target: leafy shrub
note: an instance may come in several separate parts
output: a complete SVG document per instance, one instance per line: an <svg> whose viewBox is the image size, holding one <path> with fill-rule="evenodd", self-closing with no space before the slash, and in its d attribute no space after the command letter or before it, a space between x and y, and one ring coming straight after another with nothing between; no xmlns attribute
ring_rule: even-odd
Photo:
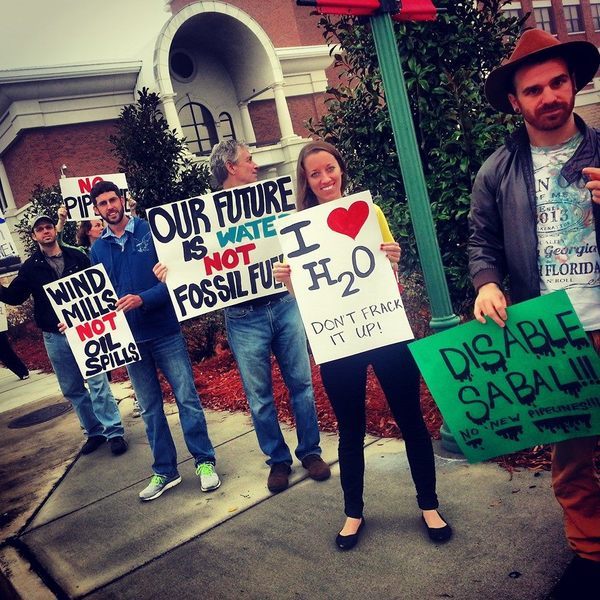
<svg viewBox="0 0 600 600"><path fill-rule="evenodd" d="M182 330L186 341L189 354L192 362L197 362L215 355L218 348L223 348L227 346L223 311L219 310L185 321L182 325Z"/></svg>
<svg viewBox="0 0 600 600"><path fill-rule="evenodd" d="M421 158L428 188L432 212L451 294L453 301L463 301L471 292L467 268L467 220L472 182L481 164L501 143L513 124L512 117L496 113L482 94L486 75L509 53L524 21L505 16L500 9L503 3L499 0L437 0L436 6L447 9L433 22L407 22L394 25ZM355 17L321 17L319 24L334 56L339 78L326 101L328 112L319 121L308 121L309 130L315 135L336 145L345 157L354 189L370 189L387 216L394 234L403 247L402 268L411 273L419 269L416 243L402 180L373 39L368 21Z"/></svg>
<svg viewBox="0 0 600 600"><path fill-rule="evenodd" d="M185 141L179 138L174 130L170 130L167 121L159 108L160 96L144 87L138 94L137 104L123 107L117 123L118 134L110 136L110 140L114 147L114 152L120 161L120 169L126 174L130 192L135 199L140 210L191 197L204 193L210 188L209 182L210 176L206 165L193 162L186 150Z"/></svg>
<svg viewBox="0 0 600 600"><path fill-rule="evenodd" d="M18 332L22 325L33 321L33 301L31 297L19 306L11 306L7 305L7 319L10 331L12 332Z"/></svg>

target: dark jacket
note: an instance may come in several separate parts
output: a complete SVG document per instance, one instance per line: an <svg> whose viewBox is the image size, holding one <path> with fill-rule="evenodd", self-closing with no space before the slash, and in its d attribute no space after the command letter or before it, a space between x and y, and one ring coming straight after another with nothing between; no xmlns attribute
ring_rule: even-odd
<svg viewBox="0 0 600 600"><path fill-rule="evenodd" d="M126 316L136 342L148 341L179 333L180 327L166 285L160 282L151 270L158 261L148 222L133 216L134 229L133 235L129 234L123 249L112 237L100 237L93 245L91 251L91 264L103 264L119 298L129 294L140 295L144 304L138 309L127 311Z"/></svg>
<svg viewBox="0 0 600 600"><path fill-rule="evenodd" d="M42 251L38 248L31 257L24 262L16 277L8 287L0 286L0 301L13 305L20 305L31 295L34 301L34 319L39 328L47 332L58 333L58 319L43 288L44 285L58 279L55 272L45 259ZM90 261L86 255L76 249L61 246L65 265L63 277L76 273L90 266Z"/></svg>
<svg viewBox="0 0 600 600"><path fill-rule="evenodd" d="M540 278L538 264L538 246L536 216L536 199L530 143L524 125L512 135L507 142L487 159L478 173L473 187L469 217L470 236L468 249L470 274L476 291L485 283L496 282L500 287L508 274L511 301L518 302L540 296ZM576 124L583 135L583 140L570 160L564 165L561 174L570 185L579 179L583 168L600 166L600 131L587 127L581 118L575 115ZM597 240L600 240L600 205L593 203L593 210Z"/></svg>

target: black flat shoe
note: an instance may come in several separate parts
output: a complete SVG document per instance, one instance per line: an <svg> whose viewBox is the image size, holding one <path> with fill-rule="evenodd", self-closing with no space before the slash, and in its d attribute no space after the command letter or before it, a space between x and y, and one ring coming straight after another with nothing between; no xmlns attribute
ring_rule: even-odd
<svg viewBox="0 0 600 600"><path fill-rule="evenodd" d="M359 539L361 530L362 530L365 524L365 520L363 516L361 522L355 534L348 535L344 535L338 534L335 541L338 548L345 551L352 549L357 543Z"/></svg>
<svg viewBox="0 0 600 600"><path fill-rule="evenodd" d="M453 532L451 527L448 523L446 519L438 512L439 516L446 522L446 526L439 528L430 528L427 524L424 517L422 515L422 520L431 541L436 542L444 542L448 540L452 537Z"/></svg>

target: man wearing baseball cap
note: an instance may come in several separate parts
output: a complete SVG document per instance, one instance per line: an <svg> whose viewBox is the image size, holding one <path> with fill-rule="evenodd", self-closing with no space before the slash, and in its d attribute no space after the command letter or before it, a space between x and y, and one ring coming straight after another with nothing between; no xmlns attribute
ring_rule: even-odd
<svg viewBox="0 0 600 600"><path fill-rule="evenodd" d="M560 42L553 36L539 29L531 29L522 34L511 56L489 74L485 86L485 94L491 105L501 112L521 115L524 123L482 166L474 182L470 214L469 264L471 277L477 293L473 315L484 324L487 316L502 328L506 319L507 299L503 285L508 282L511 302L521 302L556 290L565 289L596 351L600 350L600 288L598 244L600 229L600 205L591 202L587 168L600 166L600 131L590 128L573 112L576 93L588 84L596 74L600 61L598 50L593 44L584 41ZM552 457L552 480L555 495L563 510L567 541L577 555L564 582L565 594L571 594L584 582L597 586L590 596L571 595L567 597L596 597L600 580L600 488L594 466L594 455L599 436L565 440L554 445Z"/></svg>
<svg viewBox="0 0 600 600"><path fill-rule="evenodd" d="M57 317L43 288L45 284L78 272L90 266L89 257L75 248L62 247L57 240L57 232L53 219L45 213L33 217L30 221L32 239L38 244L38 248L22 265L16 277L8 287L0 286L0 301L13 305L22 304L29 296L33 297L35 322L42 331L45 346L63 394L72 404L88 438L81 450L82 454L89 454L108 441L111 451L115 455L123 454L127 449L121 417L105 373L87 379L89 391L86 387L84 380L65 336L59 332Z"/></svg>

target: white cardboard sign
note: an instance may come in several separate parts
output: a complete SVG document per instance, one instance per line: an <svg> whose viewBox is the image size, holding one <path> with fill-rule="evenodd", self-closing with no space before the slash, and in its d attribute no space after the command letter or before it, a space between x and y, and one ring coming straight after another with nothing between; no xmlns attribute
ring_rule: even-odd
<svg viewBox="0 0 600 600"><path fill-rule="evenodd" d="M255 298L271 295L285 290L284 286L274 281L271 265L281 259L282 255L274 223L295 210L294 190L289 175L272 180L262 181L152 208L147 211L148 218L159 259L168 269L166 282L177 316L180 321Z"/></svg>
<svg viewBox="0 0 600 600"><path fill-rule="evenodd" d="M59 320L68 326L65 334L83 377L88 378L114 369L136 361L140 359L139 352L123 311L115 311L117 296L103 265L99 264L69 276L45 285L44 289Z"/></svg>
<svg viewBox="0 0 600 600"><path fill-rule="evenodd" d="M380 249L382 237L370 192L365 191L302 211L276 224L285 257L291 268L291 279L298 305L315 360L318 364L413 338L400 295L397 282L389 261Z"/></svg>
<svg viewBox="0 0 600 600"><path fill-rule="evenodd" d="M0 302L0 332L3 332L8 330L8 326L7 313L6 306L5 304Z"/></svg>
<svg viewBox="0 0 600 600"><path fill-rule="evenodd" d="M21 267L21 260L8 227L7 223L1 211L0 213L0 274L4 274L16 271Z"/></svg>
<svg viewBox="0 0 600 600"><path fill-rule="evenodd" d="M99 218L94 211L93 204L89 194L93 186L100 181L110 181L117 185L121 191L121 195L125 200L125 209L128 214L129 212L127 201L129 197L127 180L125 174L121 173L90 176L84 177L61 178L59 181L63 202L67 210L67 221L71 221L94 220Z"/></svg>

